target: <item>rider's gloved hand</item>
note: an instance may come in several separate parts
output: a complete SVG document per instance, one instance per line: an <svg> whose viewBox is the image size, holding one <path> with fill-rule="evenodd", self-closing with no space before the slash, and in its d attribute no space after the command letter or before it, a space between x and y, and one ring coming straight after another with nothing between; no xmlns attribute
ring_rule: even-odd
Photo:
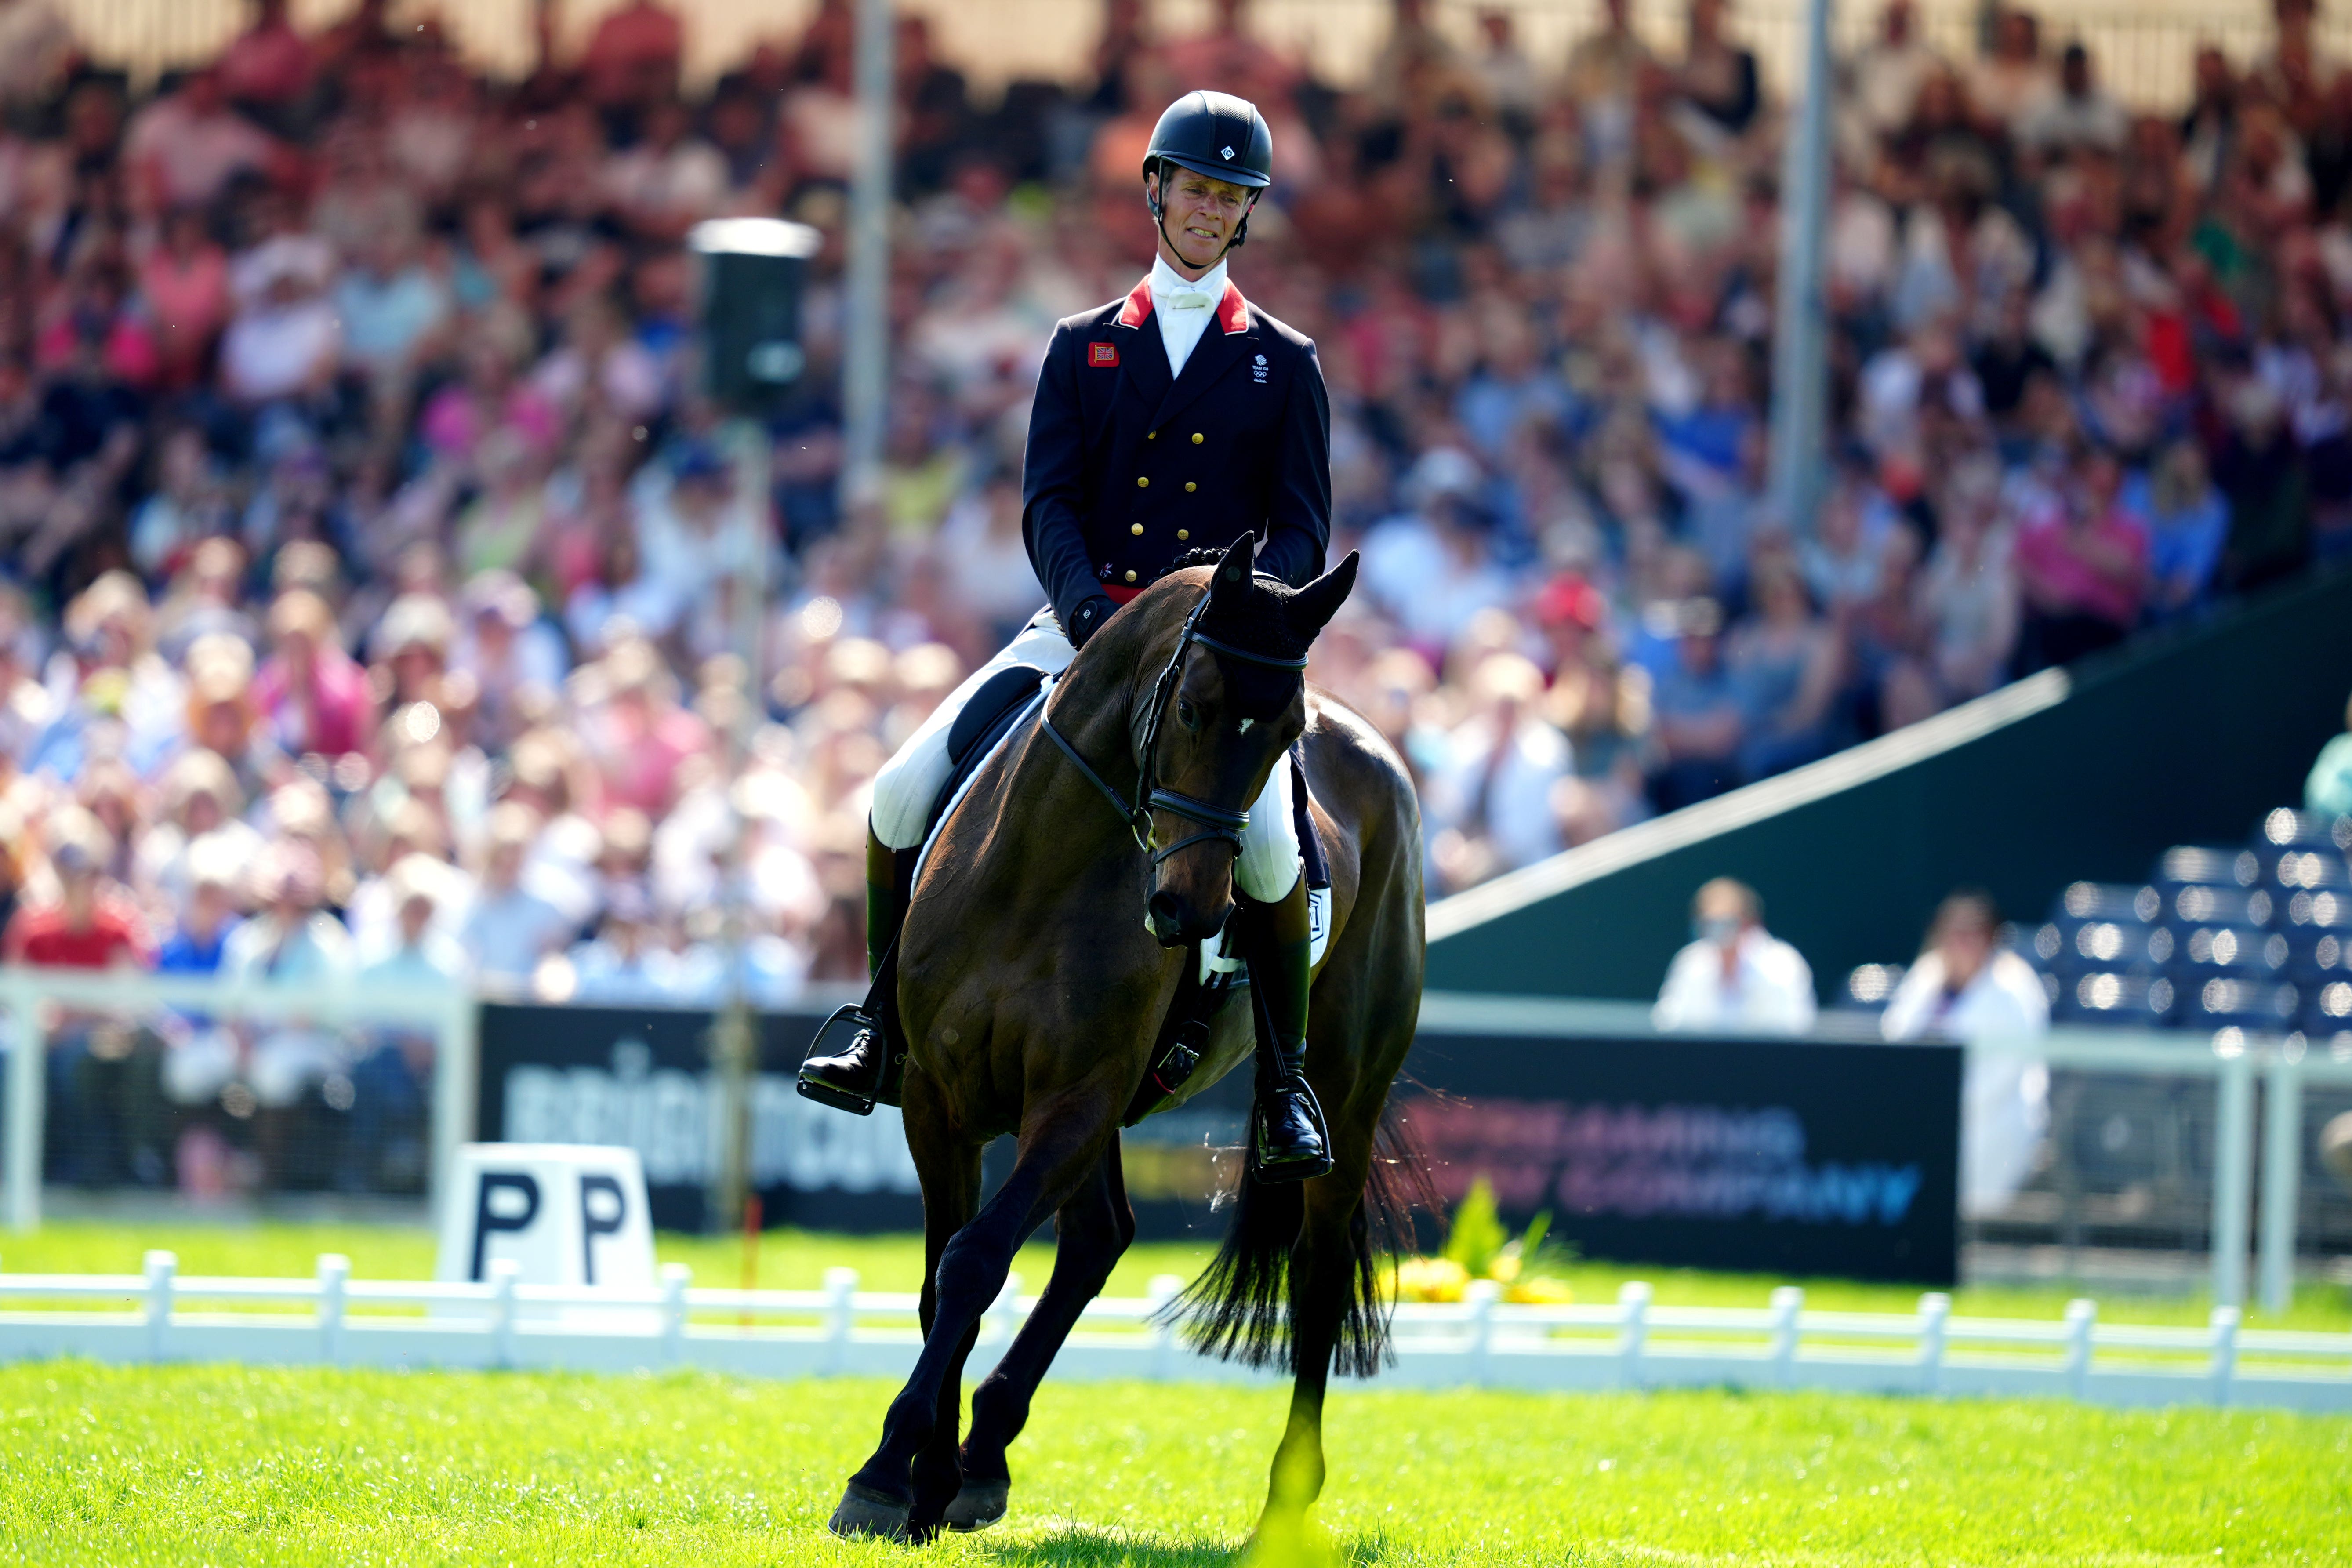
<svg viewBox="0 0 2352 1568"><path fill-rule="evenodd" d="M1064 630L1073 648L1082 648L1087 639L1107 621L1118 606L1106 595L1095 595L1082 602L1065 620Z"/></svg>

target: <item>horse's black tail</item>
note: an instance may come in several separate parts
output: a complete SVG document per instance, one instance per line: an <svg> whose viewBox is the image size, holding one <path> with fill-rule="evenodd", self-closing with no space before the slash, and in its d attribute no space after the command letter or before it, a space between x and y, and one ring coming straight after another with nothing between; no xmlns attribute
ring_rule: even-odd
<svg viewBox="0 0 2352 1568"><path fill-rule="evenodd" d="M1215 1258L1169 1310L1184 1322L1187 1337L1201 1352L1251 1366L1294 1370L1287 1318L1290 1259L1304 1221L1304 1184L1262 1183L1245 1155L1234 1198L1234 1218ZM1349 1220L1348 1287L1334 1348L1334 1368L1343 1375L1369 1377L1392 1362L1387 1265L1413 1241L1412 1209L1437 1205L1425 1172L1391 1106L1380 1121L1363 1199Z"/></svg>

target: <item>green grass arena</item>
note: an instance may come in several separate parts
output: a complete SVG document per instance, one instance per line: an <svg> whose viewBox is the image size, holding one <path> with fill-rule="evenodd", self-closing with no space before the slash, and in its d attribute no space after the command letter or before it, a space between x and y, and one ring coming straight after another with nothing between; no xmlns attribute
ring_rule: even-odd
<svg viewBox="0 0 2352 1568"><path fill-rule="evenodd" d="M1202 1568L1212 1564L1892 1563L2252 1563L2352 1561L2352 1421L2250 1411L2114 1412L2052 1401L1943 1401L1709 1391L1583 1396L1383 1391L1378 1384L1341 1385L1326 1421L1330 1473L1312 1540L1248 1545L1286 1395L1280 1388L1046 1382L1013 1459L1013 1512L995 1531L918 1548L835 1542L822 1528L845 1475L869 1447L893 1387L866 1378L770 1384L706 1376L111 1367L61 1362L0 1366L0 1542L9 1562L114 1564L777 1564L908 1562ZM62 1224L6 1242L8 1271L131 1272L146 1247L172 1247L189 1273L309 1274L318 1251L345 1250L361 1278L428 1275L432 1240L421 1231L359 1226ZM760 1249L760 1283L799 1288L847 1263L877 1289L909 1289L921 1270L915 1239L775 1234ZM1580 1300L1606 1300L1623 1278L1652 1279L1662 1302L1757 1303L1778 1280L1581 1264L1572 1271ZM663 1236L659 1251L714 1285L741 1279L740 1244ZM1959 1310L2054 1317L2072 1290L1963 1290ZM1110 1289L1138 1294L1150 1274L1197 1268L1199 1248L1151 1246L1129 1255ZM2200 1301L2113 1297L2100 1304L2112 1321L2198 1321ZM2287 1323L2344 1331L2352 1305L2333 1287L2305 1291ZM1810 1286L1822 1305L1895 1310L1914 1293L1874 1286ZM1037 1246L1017 1266L1037 1282L1049 1258Z"/></svg>

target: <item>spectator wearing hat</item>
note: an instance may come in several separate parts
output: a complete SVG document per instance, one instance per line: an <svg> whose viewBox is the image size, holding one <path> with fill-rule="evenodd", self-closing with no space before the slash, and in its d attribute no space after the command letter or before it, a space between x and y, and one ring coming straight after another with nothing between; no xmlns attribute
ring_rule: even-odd
<svg viewBox="0 0 2352 1568"><path fill-rule="evenodd" d="M73 1010L59 1016L47 1030L49 1093L54 1113L66 1134L51 1159L68 1181L104 1185L128 1176L150 1185L159 1184L166 1174L159 1077L163 1048L152 1031L123 1018ZM143 921L125 889L105 873L116 847L105 827L87 810L70 805L53 815L47 826L47 868L56 887L53 896L18 907L0 938L0 960L14 964L91 970L149 967L152 955Z"/></svg>
<svg viewBox="0 0 2352 1568"><path fill-rule="evenodd" d="M280 838L266 846L250 874L257 912L232 933L222 956L221 972L231 978L325 985L350 977L355 967L349 933L340 921L325 909L324 867L315 848L295 838Z"/></svg>
<svg viewBox="0 0 2352 1568"><path fill-rule="evenodd" d="M89 969L148 966L151 954L143 923L126 890L104 873L116 850L110 836L94 816L79 806L68 806L47 823L47 868L55 882L53 897L18 906L0 941L0 952L7 963L37 966Z"/></svg>
<svg viewBox="0 0 2352 1568"><path fill-rule="evenodd" d="M1692 903L1693 941L1675 956L1653 1012L1654 1023L1661 1030L1739 1035L1799 1035L1811 1027L1818 1012L1810 967L1791 945L1769 935L1762 924L1762 902L1753 889L1733 879L1720 877L1702 886Z"/></svg>
<svg viewBox="0 0 2352 1568"><path fill-rule="evenodd" d="M154 967L159 973L205 974L218 972L226 954L227 942L239 923L236 889L248 861L238 859L236 843L226 836L208 836L194 841L187 858L184 894L173 902L178 914L157 949Z"/></svg>
<svg viewBox="0 0 2352 1568"><path fill-rule="evenodd" d="M266 242L237 260L231 277L239 305L220 341L222 384L234 399L251 406L315 401L328 394L341 367L343 331L333 304L326 296L331 261L324 247L302 238L282 237Z"/></svg>
<svg viewBox="0 0 2352 1568"><path fill-rule="evenodd" d="M1882 1016L1882 1033L1890 1041L2021 1042L2039 1037L2049 1026L2049 1006L2041 979L2024 957L1999 944L2000 919L1991 898L1980 889L1962 889L1939 905L1924 951L1896 988ZM1994 1213L2004 1207L2031 1173L2047 1125L2047 1068L2025 1056L1971 1052L1966 1065L1962 1096L1961 1208L1970 1217Z"/></svg>
<svg viewBox="0 0 2352 1568"><path fill-rule="evenodd" d="M226 860L239 879L256 860L264 843L258 832L241 819L247 796L231 765L216 752L199 748L185 752L173 761L161 782L162 816L140 834L133 860L133 883L141 892L164 910L184 909L194 888L197 845L210 843L213 856Z"/></svg>
<svg viewBox="0 0 2352 1568"><path fill-rule="evenodd" d="M539 596L518 574L501 569L479 574L467 584L459 600L463 617L450 657L450 667L472 677L478 688L477 739L495 750L508 746L530 726L524 710L531 701L552 703L570 668L561 634L541 621Z"/></svg>
<svg viewBox="0 0 2352 1568"><path fill-rule="evenodd" d="M409 592L392 601L377 624L371 639L371 653L375 663L384 673L391 708L431 701L446 668L456 626L447 605L436 595Z"/></svg>
<svg viewBox="0 0 2352 1568"><path fill-rule="evenodd" d="M319 754L332 758L366 750L375 709L365 672L343 649L337 638L333 614L324 600L310 590L299 589L280 595L271 608L267 627L273 650L255 679L252 698L278 748L290 755Z"/></svg>

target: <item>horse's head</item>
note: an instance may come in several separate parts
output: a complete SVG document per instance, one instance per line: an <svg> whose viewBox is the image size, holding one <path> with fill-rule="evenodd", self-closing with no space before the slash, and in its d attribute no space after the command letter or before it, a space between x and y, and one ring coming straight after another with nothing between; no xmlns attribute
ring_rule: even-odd
<svg viewBox="0 0 2352 1568"><path fill-rule="evenodd" d="M1303 661L1313 640L1348 596L1356 576L1357 558L1352 552L1328 574L1297 590L1254 573L1255 538L1244 534L1212 570L1189 642L1179 646L1176 664L1158 689L1159 707L1142 715L1152 752L1143 762L1154 785L1150 829L1156 859L1146 913L1150 931L1165 946L1205 940L1221 930L1230 911L1238 839L1219 820L1240 821L1305 726Z"/></svg>

